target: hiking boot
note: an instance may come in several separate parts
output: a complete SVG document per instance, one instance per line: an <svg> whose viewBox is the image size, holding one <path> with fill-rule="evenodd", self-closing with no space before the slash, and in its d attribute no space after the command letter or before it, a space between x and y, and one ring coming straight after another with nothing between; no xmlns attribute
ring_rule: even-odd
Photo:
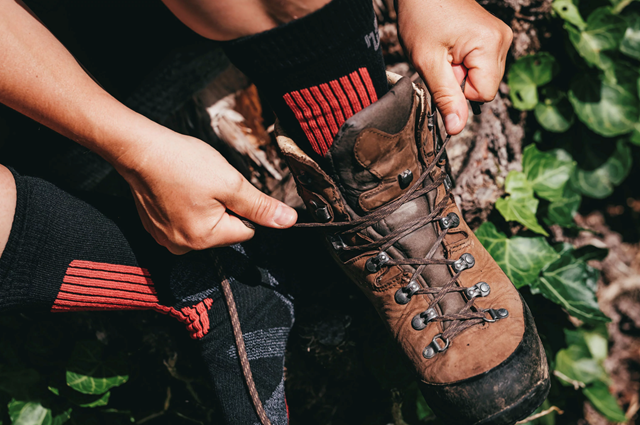
<svg viewBox="0 0 640 425"><path fill-rule="evenodd" d="M417 374L420 388L428 404L443 422L458 425L511 425L532 413L546 398L550 384L547 360L529 309L514 286L467 226L450 193L452 182L446 171L445 141L435 136L434 117L426 102L426 88L389 73L390 91L378 101L359 112L344 123L325 157L327 174L278 127L277 142L296 180L298 192L317 223L310 226L323 227L332 256L372 302Z"/></svg>

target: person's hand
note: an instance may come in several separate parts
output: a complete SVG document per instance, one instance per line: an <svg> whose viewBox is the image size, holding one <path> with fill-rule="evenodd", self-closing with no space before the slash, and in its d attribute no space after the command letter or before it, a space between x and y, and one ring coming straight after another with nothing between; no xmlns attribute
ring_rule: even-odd
<svg viewBox="0 0 640 425"><path fill-rule="evenodd" d="M157 242L176 254L183 254L189 251L230 245L250 239L255 232L243 224L239 218L229 213L230 211L255 223L266 227L283 228L292 226L298 220L295 210L259 191L236 170L214 149L200 140L168 131L164 138L156 139L141 151L127 152L118 158L116 167L130 184L139 214L145 228Z"/></svg>
<svg viewBox="0 0 640 425"><path fill-rule="evenodd" d="M462 131L468 118L468 107L465 99L480 102L490 102L495 96L504 73L506 56L512 41L513 35L510 28L479 5L473 0L397 0L399 33L407 54L425 82L442 116L448 133L454 135ZM459 86L468 72L464 95Z"/></svg>

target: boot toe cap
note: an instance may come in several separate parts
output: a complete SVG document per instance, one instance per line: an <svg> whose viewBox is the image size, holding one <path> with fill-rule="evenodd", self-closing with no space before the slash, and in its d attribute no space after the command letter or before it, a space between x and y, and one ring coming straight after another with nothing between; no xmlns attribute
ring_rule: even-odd
<svg viewBox="0 0 640 425"><path fill-rule="evenodd" d="M437 383L420 382L420 388L427 402L439 418L449 425L512 425L531 414L546 398L550 385L549 371L546 356L529 310L523 300L525 327L525 332L521 341L516 349L507 359L497 366L485 372L470 378L451 383Z"/></svg>

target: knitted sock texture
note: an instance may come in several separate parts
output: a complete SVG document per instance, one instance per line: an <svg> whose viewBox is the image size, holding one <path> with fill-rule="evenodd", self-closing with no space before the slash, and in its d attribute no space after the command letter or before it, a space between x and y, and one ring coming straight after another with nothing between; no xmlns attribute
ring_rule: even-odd
<svg viewBox="0 0 640 425"><path fill-rule="evenodd" d="M191 337L196 340L225 418L225 423L238 424L259 423L246 387L237 355L229 316L220 288L220 279L213 265L210 252L194 252L181 256L174 256L154 242L142 227L133 208L124 210L107 201L108 208L99 210L40 179L21 176L14 172L17 191L17 207L8 243L0 259L0 312L34 310L61 312L96 310L151 310L166 314L184 323ZM258 269L240 246L215 250L220 257L220 263L229 266L225 272L231 279L234 294L256 385L272 423L284 425L288 422L284 397L284 347L293 322L292 301L272 289L278 284L266 269Z"/></svg>
<svg viewBox="0 0 640 425"><path fill-rule="evenodd" d="M372 3L368 0L333 0L320 10L284 25L262 33L223 43L223 48L233 64L252 80L269 102L284 129L295 139L301 141L301 148L310 147L319 157L325 155L342 125L347 119L375 101L387 92L388 88L377 25Z"/></svg>

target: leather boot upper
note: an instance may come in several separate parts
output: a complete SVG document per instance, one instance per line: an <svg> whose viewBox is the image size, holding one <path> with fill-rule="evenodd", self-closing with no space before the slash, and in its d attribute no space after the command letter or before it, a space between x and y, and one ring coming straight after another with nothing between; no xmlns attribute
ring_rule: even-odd
<svg viewBox="0 0 640 425"><path fill-rule="evenodd" d="M491 370L507 360L521 342L525 331L522 301L516 289L467 226L447 189L451 179L444 175L443 167L435 166L423 182L424 186L441 181L439 186L425 195L407 202L376 223L337 243L331 236L331 229L327 229L332 254L373 303L423 382L434 384L446 384L468 379ZM296 179L299 194L316 220L324 223L349 222L371 214L406 193L434 160L438 151L428 124L429 111L424 87L412 83L407 79L392 77L389 82L395 86L386 95L345 122L325 158L332 169L326 173L278 128L278 143ZM454 212L460 219L460 225L449 230L437 247L433 258L457 260L466 252L474 257L475 265L460 274L455 284L468 289L480 282L487 282L491 289L489 296L475 298L474 307L478 312L487 309L506 309L509 317L472 326L453 338L447 350L427 359L423 354L424 349L452 323L448 322L430 322L423 330L415 330L411 323L414 317L427 310L433 297L429 294L413 296L407 304L399 304L395 299L396 292L409 284L416 267L409 265L382 266L378 272L367 271L367 260L378 255L380 250L354 253L340 251L339 244L356 245L379 240L409 222L430 215L440 205L439 218ZM385 251L392 259L424 258L436 242L442 230L437 220L409 233ZM417 278L422 285L431 288L444 286L456 273L450 264L428 264ZM446 294L436 307L440 314L454 314L464 307L467 300L461 291Z"/></svg>

